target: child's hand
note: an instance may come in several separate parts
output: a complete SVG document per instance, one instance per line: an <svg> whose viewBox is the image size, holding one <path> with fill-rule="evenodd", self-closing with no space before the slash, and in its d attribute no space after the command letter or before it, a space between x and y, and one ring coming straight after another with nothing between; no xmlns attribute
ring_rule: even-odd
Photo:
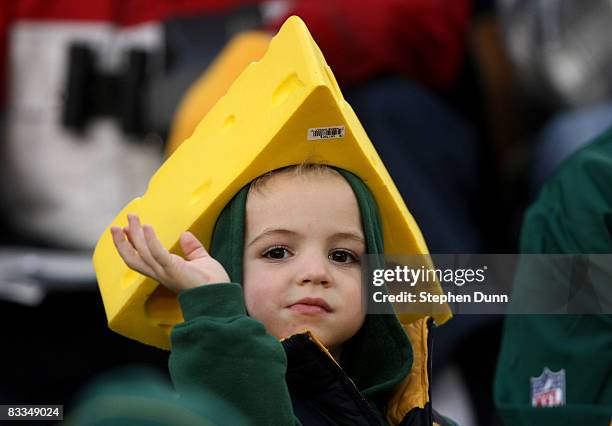
<svg viewBox="0 0 612 426"><path fill-rule="evenodd" d="M185 255L185 259L175 254L171 254L161 243L150 225L141 226L139 216L129 213L128 218L129 226L122 229L116 226L110 228L113 241L120 255L128 267L157 281L169 289L175 292L211 283L219 283L230 282L228 275L220 263L211 257L197 238L189 232L184 232L180 237L180 246Z"/></svg>

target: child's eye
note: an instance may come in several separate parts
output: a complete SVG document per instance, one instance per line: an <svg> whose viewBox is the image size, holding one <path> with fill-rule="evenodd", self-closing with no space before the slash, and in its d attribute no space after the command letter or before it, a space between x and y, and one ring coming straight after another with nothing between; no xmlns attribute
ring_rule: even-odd
<svg viewBox="0 0 612 426"><path fill-rule="evenodd" d="M282 259L286 258L291 254L287 248L283 247L273 247L263 252L263 257L265 257L271 259Z"/></svg>
<svg viewBox="0 0 612 426"><path fill-rule="evenodd" d="M329 259L335 262L342 263L353 263L358 262L357 256L347 250L333 250L329 255Z"/></svg>

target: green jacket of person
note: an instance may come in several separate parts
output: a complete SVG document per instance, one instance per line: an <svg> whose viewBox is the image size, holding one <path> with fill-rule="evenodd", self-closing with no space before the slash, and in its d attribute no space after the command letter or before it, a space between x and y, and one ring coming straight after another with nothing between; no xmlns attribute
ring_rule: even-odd
<svg viewBox="0 0 612 426"><path fill-rule="evenodd" d="M608 426L612 419L612 316L609 309L612 291L609 277L598 280L592 270L579 265L581 257L576 256L568 259L567 272L559 275L555 262L539 258L538 267L533 260L531 266L519 268L512 299L530 303L552 304L550 300L566 298L567 302L556 314L519 314L507 316L495 382L495 402L505 424L509 426L532 425L595 425ZM569 158L541 191L539 197L526 214L521 235L521 253L530 254L612 254L612 131L608 131ZM569 276L577 270L583 270L578 278ZM571 305L577 300L581 301L579 308Z"/></svg>

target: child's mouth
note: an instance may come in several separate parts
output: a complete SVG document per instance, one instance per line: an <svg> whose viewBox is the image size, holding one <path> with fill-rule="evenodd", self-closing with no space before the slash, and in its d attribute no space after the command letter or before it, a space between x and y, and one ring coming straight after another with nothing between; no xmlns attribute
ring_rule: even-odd
<svg viewBox="0 0 612 426"><path fill-rule="evenodd" d="M293 311L304 314L313 314L328 313L332 311L331 307L327 303L325 300L318 298L304 298L289 306L288 308Z"/></svg>

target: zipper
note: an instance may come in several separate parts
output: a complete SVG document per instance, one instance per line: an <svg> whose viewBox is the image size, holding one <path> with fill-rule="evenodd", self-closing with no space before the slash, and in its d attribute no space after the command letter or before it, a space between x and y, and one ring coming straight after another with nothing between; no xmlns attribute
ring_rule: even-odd
<svg viewBox="0 0 612 426"><path fill-rule="evenodd" d="M435 329L436 325L433 319L431 317L426 321L427 331L427 373L429 385L428 386L428 394L429 404L426 404L426 408L427 412L426 414L427 420L429 425L433 425L434 418L433 417L433 405L431 387L432 382L433 360L433 329Z"/></svg>

